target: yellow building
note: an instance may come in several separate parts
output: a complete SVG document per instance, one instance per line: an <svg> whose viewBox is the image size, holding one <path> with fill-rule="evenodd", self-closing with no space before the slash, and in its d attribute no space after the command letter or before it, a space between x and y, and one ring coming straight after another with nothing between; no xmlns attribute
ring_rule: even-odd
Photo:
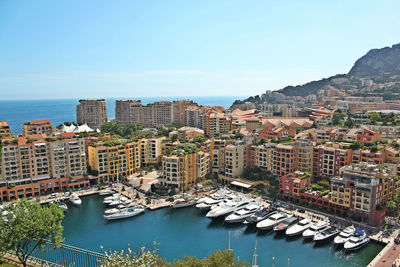
<svg viewBox="0 0 400 267"><path fill-rule="evenodd" d="M5 138L11 138L11 133L9 125L7 121L0 121L0 139Z"/></svg>
<svg viewBox="0 0 400 267"><path fill-rule="evenodd" d="M141 163L143 165L152 164L156 164L160 163L162 155L162 141L164 138L163 136L162 138L158 138L142 139L138 142L140 142Z"/></svg>
<svg viewBox="0 0 400 267"><path fill-rule="evenodd" d="M180 191L185 190L189 187L194 185L202 179L206 177L210 170L210 158L209 154L202 151L197 151L195 146L191 147L182 146L174 148L176 149L168 155L162 157L162 173L161 183L174 189Z"/></svg>
<svg viewBox="0 0 400 267"><path fill-rule="evenodd" d="M108 183L116 180L118 168L119 178L130 176L139 170L141 166L140 156L141 154L139 149L140 143L138 142L128 142L130 143L125 143L110 145L104 143L96 144L91 144L88 149L89 155L89 164L91 171L98 175L98 183Z"/></svg>

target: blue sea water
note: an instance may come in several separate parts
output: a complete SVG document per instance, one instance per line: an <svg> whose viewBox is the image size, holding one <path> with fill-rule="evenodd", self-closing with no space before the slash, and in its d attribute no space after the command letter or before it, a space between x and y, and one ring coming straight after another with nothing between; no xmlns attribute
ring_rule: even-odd
<svg viewBox="0 0 400 267"><path fill-rule="evenodd" d="M288 266L288 259L290 259L290 266L308 267L319 266L341 266L345 267L354 266L366 266L382 248L383 246L372 242L362 249L356 252L348 254L334 247L330 242L322 244L306 241L302 237L288 238L284 235L278 235L272 232L259 232L242 224L236 225L227 225L221 220L211 220L205 217L204 213L193 207L180 209L167 208L154 211L148 211L144 214L129 219L107 222L103 217L104 209L101 196L96 195L82 198L83 202L81 207L70 206L63 222L65 243L97 252L103 252L100 246L107 250L137 249L143 246L152 249L154 240L158 243L159 254L171 261L185 255L201 257L205 257L216 250L227 248L229 232L231 236L231 248L240 259L251 263L255 243L257 239L257 249L259 257L259 266L271 266L273 256L275 260L275 267Z"/></svg>
<svg viewBox="0 0 400 267"><path fill-rule="evenodd" d="M49 119L52 123L54 127L66 121L76 121L76 106L79 102L79 99L56 99L52 100L0 100L0 120L4 120L8 121L13 134L18 134L22 133L23 123L32 120L38 120ZM200 105L204 105L215 106L219 105L228 108L237 99L243 99L246 97L234 96L194 96L192 97L151 97L129 98L106 98L107 104L108 118L110 119L115 117L115 100L124 99L141 99L143 104L151 103L156 101L165 100L172 101L182 99L192 100Z"/></svg>

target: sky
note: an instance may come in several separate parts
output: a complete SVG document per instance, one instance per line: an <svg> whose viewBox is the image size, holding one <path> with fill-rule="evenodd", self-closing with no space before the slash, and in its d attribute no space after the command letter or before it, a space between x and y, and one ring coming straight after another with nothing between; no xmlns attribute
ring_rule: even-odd
<svg viewBox="0 0 400 267"><path fill-rule="evenodd" d="M105 97L176 96L246 96L260 94L268 90L275 90L290 85L295 85L349 71L355 61L371 49L389 46L400 42L400 0L339 0L331 1L309 0L273 0L253 1L219 0L185 1L167 0L139 1L65 0L0 0L0 100Z"/></svg>

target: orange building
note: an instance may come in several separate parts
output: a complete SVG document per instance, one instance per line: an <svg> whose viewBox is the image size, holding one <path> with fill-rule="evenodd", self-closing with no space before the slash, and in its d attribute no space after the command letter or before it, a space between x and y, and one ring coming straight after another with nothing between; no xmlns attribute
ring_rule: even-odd
<svg viewBox="0 0 400 267"><path fill-rule="evenodd" d="M48 136L50 136L54 133L54 129L50 121L48 120L32 120L27 123L24 123L24 126L22 135L25 136L44 134Z"/></svg>
<svg viewBox="0 0 400 267"><path fill-rule="evenodd" d="M11 133L9 125L7 121L0 121L0 139L5 138L9 138L11 137Z"/></svg>

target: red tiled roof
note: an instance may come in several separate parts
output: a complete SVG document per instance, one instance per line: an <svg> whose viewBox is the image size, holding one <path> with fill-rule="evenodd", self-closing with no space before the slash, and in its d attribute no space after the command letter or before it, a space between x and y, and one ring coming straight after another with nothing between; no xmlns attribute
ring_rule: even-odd
<svg viewBox="0 0 400 267"><path fill-rule="evenodd" d="M51 123L50 120L32 120L28 122L31 124L42 124Z"/></svg>
<svg viewBox="0 0 400 267"><path fill-rule="evenodd" d="M76 137L76 134L72 132L68 133L62 133L62 137L67 138Z"/></svg>
<svg viewBox="0 0 400 267"><path fill-rule="evenodd" d="M47 137L47 135L45 134L38 134L34 135L29 135L28 137L31 139L46 139Z"/></svg>

